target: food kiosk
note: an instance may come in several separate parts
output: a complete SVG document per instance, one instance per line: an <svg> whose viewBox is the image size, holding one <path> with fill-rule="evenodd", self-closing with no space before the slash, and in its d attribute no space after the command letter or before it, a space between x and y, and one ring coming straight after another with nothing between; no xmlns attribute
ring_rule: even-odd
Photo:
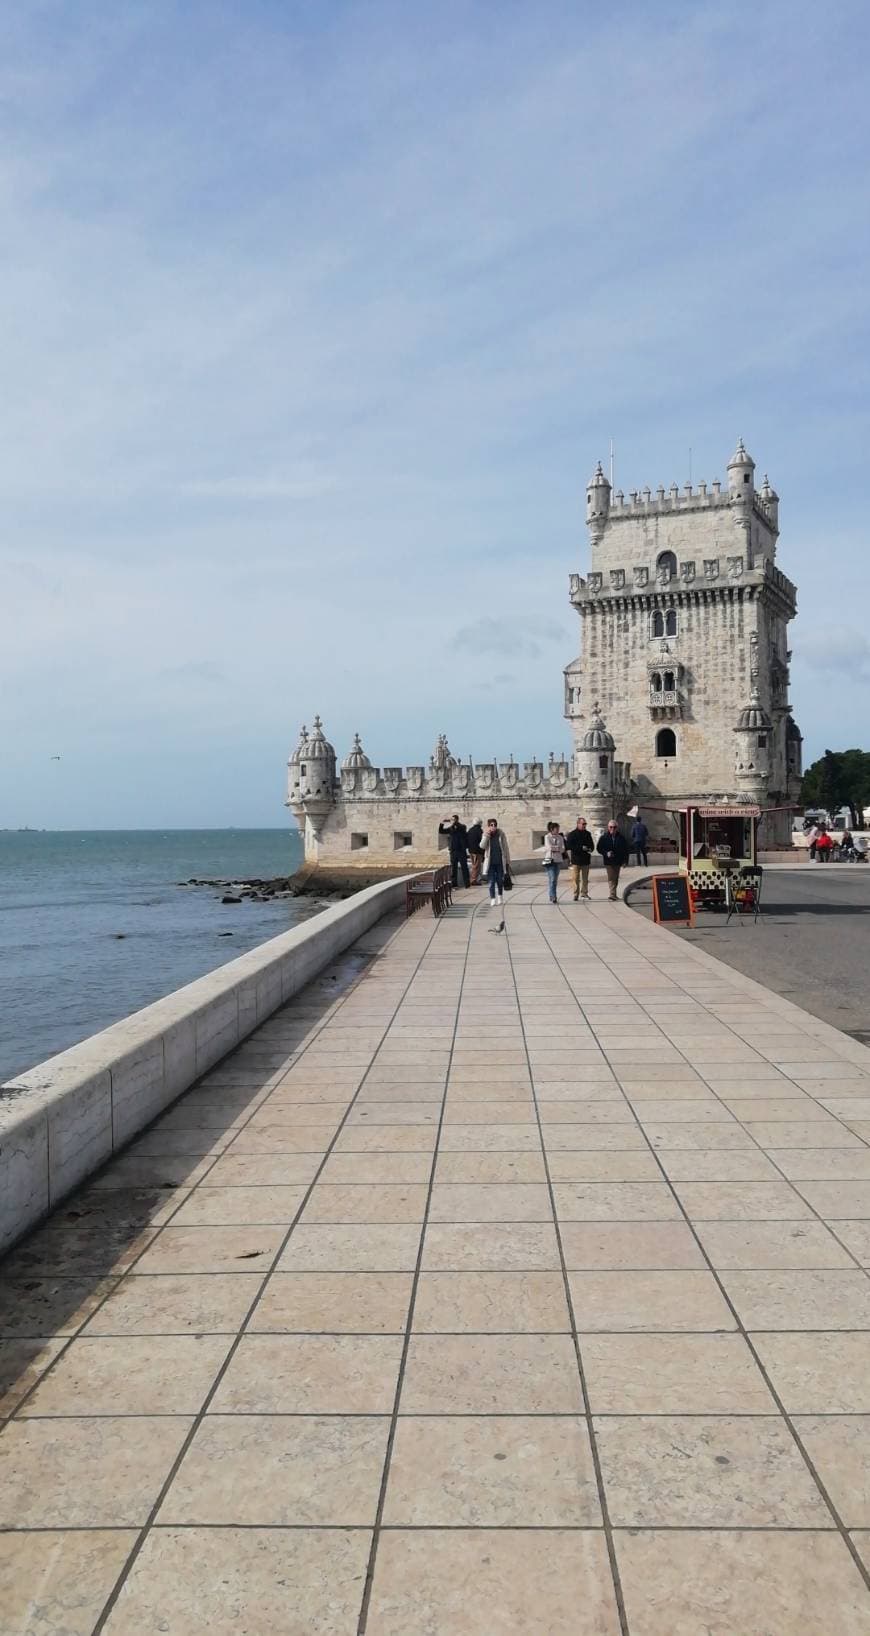
<svg viewBox="0 0 870 1636"><path fill-rule="evenodd" d="M760 874L757 861L758 825L763 811L758 805L700 805L686 807L673 815L678 819L680 835L679 867L688 877L693 907L711 909L726 908L731 912L737 909L750 909L757 912L760 893Z"/></svg>

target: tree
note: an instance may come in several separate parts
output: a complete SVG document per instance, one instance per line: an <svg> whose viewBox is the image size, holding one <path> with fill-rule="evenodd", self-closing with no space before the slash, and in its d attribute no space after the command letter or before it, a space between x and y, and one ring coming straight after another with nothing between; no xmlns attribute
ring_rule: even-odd
<svg viewBox="0 0 870 1636"><path fill-rule="evenodd" d="M804 806L824 806L832 815L841 807L849 807L852 827L858 827L862 808L870 804L870 752L854 749L836 752L826 749L823 755L804 772L801 795Z"/></svg>

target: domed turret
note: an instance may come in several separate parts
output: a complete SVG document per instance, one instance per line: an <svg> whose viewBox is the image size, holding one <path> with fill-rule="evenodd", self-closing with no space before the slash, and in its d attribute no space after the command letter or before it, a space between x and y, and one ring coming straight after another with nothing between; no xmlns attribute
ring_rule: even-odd
<svg viewBox="0 0 870 1636"><path fill-rule="evenodd" d="M298 804L315 838L334 801L336 777L336 760L334 748L326 739L323 732L321 719L318 714L314 719L313 731L305 737L304 746L300 743L298 767L299 782Z"/></svg>
<svg viewBox="0 0 870 1636"><path fill-rule="evenodd" d="M734 730L736 743L735 748L736 774L739 786L760 799L764 794L769 777L772 728L771 720L761 703L757 685L753 683L748 704L740 711Z"/></svg>
<svg viewBox="0 0 870 1636"><path fill-rule="evenodd" d="M594 476L587 486L586 519L592 541L598 541L603 534L609 514L611 494L611 486L599 461Z"/></svg>
<svg viewBox="0 0 870 1636"><path fill-rule="evenodd" d="M288 759L288 792L286 805L295 811L301 799L301 768L306 759L308 739L307 729L304 724L301 729L299 743Z"/></svg>
<svg viewBox="0 0 870 1636"><path fill-rule="evenodd" d="M765 474L761 494L761 499L767 511L774 529L778 534L778 516L779 496L769 481L767 474Z"/></svg>
<svg viewBox="0 0 870 1636"><path fill-rule="evenodd" d="M614 763L615 743L602 718L597 703L593 707L589 725L575 751L576 794L582 802L588 822L603 825L611 815L614 792Z"/></svg>
<svg viewBox="0 0 870 1636"><path fill-rule="evenodd" d="M608 751L613 752L615 748L615 741L607 729L596 703L593 707L593 714L588 728L583 738L581 745L581 751Z"/></svg>
<svg viewBox="0 0 870 1636"><path fill-rule="evenodd" d="M370 768L371 763L361 744L360 735L355 733L352 749L342 762L341 767L342 772L347 772Z"/></svg>
<svg viewBox="0 0 870 1636"><path fill-rule="evenodd" d="M755 463L746 450L742 438L739 438L737 448L728 465L728 478L729 490L732 494L750 498L754 491L754 477Z"/></svg>

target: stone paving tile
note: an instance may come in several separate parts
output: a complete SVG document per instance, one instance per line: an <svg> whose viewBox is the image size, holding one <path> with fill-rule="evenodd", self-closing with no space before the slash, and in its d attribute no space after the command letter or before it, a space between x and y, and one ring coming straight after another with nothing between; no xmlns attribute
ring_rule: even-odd
<svg viewBox="0 0 870 1636"><path fill-rule="evenodd" d="M728 1331L736 1328L736 1323L711 1273L696 1271L571 1271L569 1281L578 1332L607 1331Z"/></svg>
<svg viewBox="0 0 870 1636"><path fill-rule="evenodd" d="M604 1124L570 1123L566 1124L551 1121L544 1128L544 1146L549 1151L622 1151L627 1150L650 1151L643 1131L636 1123Z"/></svg>
<svg viewBox="0 0 870 1636"><path fill-rule="evenodd" d="M681 1213L670 1189L664 1182L654 1183L637 1182L619 1183L592 1182L555 1185L553 1190L557 1215L562 1222L579 1221L658 1221L681 1220Z"/></svg>
<svg viewBox="0 0 870 1636"><path fill-rule="evenodd" d="M57 1632L67 1636L91 1636L103 1606L137 1539L136 1531L66 1531L19 1533L0 1536L0 1607L3 1611L3 1629L17 1636L28 1636L36 1630Z"/></svg>
<svg viewBox="0 0 870 1636"><path fill-rule="evenodd" d="M508 1333L513 1332L548 1333L570 1331L570 1317L562 1272L556 1271L423 1272L419 1279L414 1312L414 1330L419 1333Z"/></svg>
<svg viewBox="0 0 870 1636"><path fill-rule="evenodd" d="M147 1249L137 1264L137 1273L250 1273L268 1269L287 1231L285 1226L259 1226L166 1227Z"/></svg>
<svg viewBox="0 0 870 1636"><path fill-rule="evenodd" d="M870 1416L829 1416L820 1417L795 1416L794 1428L847 1528L870 1528Z"/></svg>
<svg viewBox="0 0 870 1636"><path fill-rule="evenodd" d="M102 1528L143 1526L193 1423L188 1417L157 1417L14 1420L5 1427L1 1438L3 1480L0 1484L0 1528Z"/></svg>
<svg viewBox="0 0 870 1636"><path fill-rule="evenodd" d="M386 1527L600 1527L602 1519L586 1422L580 1418L512 1415L479 1417L423 1416L399 1420L391 1462L384 1514Z"/></svg>
<svg viewBox="0 0 870 1636"><path fill-rule="evenodd" d="M593 1414L775 1415L776 1405L744 1337L736 1334L643 1334L584 1334L582 1342L583 1366Z"/></svg>
<svg viewBox="0 0 870 1636"><path fill-rule="evenodd" d="M247 1527L373 1526L375 1520L390 1422L388 1416L331 1414L327 1416L217 1415L208 1416L198 1429L158 1513L157 1524L241 1525Z"/></svg>
<svg viewBox="0 0 870 1636"><path fill-rule="evenodd" d="M131 1276L120 1282L85 1326L84 1336L181 1334L186 1333L235 1335L263 1284L263 1274L239 1274Z"/></svg>
<svg viewBox="0 0 870 1636"><path fill-rule="evenodd" d="M441 1185L519 1183L527 1184L542 1183L546 1180L546 1171L542 1152L515 1153L483 1152L447 1152L442 1147L439 1152L435 1174L436 1187Z"/></svg>
<svg viewBox="0 0 870 1636"><path fill-rule="evenodd" d="M870 1267L870 1220L856 1221L835 1219L833 1223L837 1236L862 1267Z"/></svg>
<svg viewBox="0 0 870 1636"><path fill-rule="evenodd" d="M794 1415L841 1414L870 1414L870 1331L782 1333L771 1332L754 1333L750 1337L787 1413Z"/></svg>
<svg viewBox="0 0 870 1636"><path fill-rule="evenodd" d="M715 1149L711 1151L660 1149L655 1153L658 1164L672 1182L779 1180L779 1174L772 1158L757 1150L741 1151Z"/></svg>
<svg viewBox="0 0 870 1636"><path fill-rule="evenodd" d="M399 1334L406 1328L412 1288L412 1272L279 1272L271 1277L252 1316L249 1328L252 1332Z"/></svg>
<svg viewBox="0 0 870 1636"><path fill-rule="evenodd" d="M408 1271L416 1267L421 1233L421 1223L339 1225L299 1223L279 1260L278 1269L284 1271L357 1271Z"/></svg>
<svg viewBox="0 0 870 1636"><path fill-rule="evenodd" d="M313 1191L301 1215L302 1226L317 1223L348 1224L360 1222L374 1225L378 1223L393 1224L422 1223L428 1192L427 1186L420 1184L331 1184L321 1180Z"/></svg>
<svg viewBox="0 0 870 1636"><path fill-rule="evenodd" d="M532 1184L513 1183L465 1184L440 1183L436 1181L432 1191L428 1221L447 1223L470 1223L528 1221L546 1222L553 1220L553 1210L548 1187L544 1183Z"/></svg>
<svg viewBox="0 0 870 1636"><path fill-rule="evenodd" d="M308 1414L389 1415L393 1409L402 1347L401 1338L390 1335L337 1335L254 1334L243 1337L211 1402L211 1413L283 1415Z"/></svg>
<svg viewBox="0 0 870 1636"><path fill-rule="evenodd" d="M826 1226L818 1221L735 1221L698 1221L696 1230L704 1250L714 1268L721 1271L731 1270L852 1268L853 1258Z"/></svg>
<svg viewBox="0 0 870 1636"><path fill-rule="evenodd" d="M430 1223L424 1239L422 1265L425 1270L558 1270L560 1261L555 1229L551 1223L510 1222L495 1224Z"/></svg>
<svg viewBox="0 0 870 1636"><path fill-rule="evenodd" d="M26 1416L192 1415L199 1411L228 1352L231 1339L225 1335L175 1335L145 1336L138 1334L116 1338L91 1336L73 1340L50 1373L44 1377L21 1411Z"/></svg>
<svg viewBox="0 0 870 1636"><path fill-rule="evenodd" d="M786 1181L760 1181L756 1182L674 1182L675 1192L689 1219L695 1221L723 1221L809 1219L811 1212L797 1190Z"/></svg>
<svg viewBox="0 0 870 1636"><path fill-rule="evenodd" d="M682 1221L662 1222L627 1222L561 1223L560 1231L566 1267L575 1270L692 1270L705 1268L704 1257L690 1228Z"/></svg>
<svg viewBox="0 0 870 1636"><path fill-rule="evenodd" d="M749 1136L763 1149L784 1148L853 1148L860 1149L862 1145L860 1137L848 1131L843 1124L831 1118L824 1122L820 1119L781 1122L760 1120L745 1121L743 1127Z"/></svg>
<svg viewBox="0 0 870 1636"><path fill-rule="evenodd" d="M870 1220L870 1180L851 1180L839 1179L835 1181L821 1180L799 1180L793 1185L813 1209L829 1220Z"/></svg>
<svg viewBox="0 0 870 1636"><path fill-rule="evenodd" d="M400 1414L575 1414L583 1412L580 1384L573 1344L568 1335L517 1334L509 1335L451 1335L414 1333L410 1342L400 1402Z"/></svg>
<svg viewBox="0 0 870 1636"><path fill-rule="evenodd" d="M356 1636L370 1542L368 1530L223 1528L202 1529L157 1527L148 1536L104 1629L113 1636L146 1636L163 1631L176 1635L205 1629L213 1636L240 1636L242 1618L255 1636Z"/></svg>
<svg viewBox="0 0 870 1636"><path fill-rule="evenodd" d="M61 1276L12 1279L0 1276L0 1340L17 1338L75 1334L97 1305L115 1286L115 1279L96 1280L92 1277L68 1277Z"/></svg>
<svg viewBox="0 0 870 1636"><path fill-rule="evenodd" d="M752 1330L870 1330L870 1280L862 1270L820 1270L723 1272L721 1276L726 1291L745 1327Z"/></svg>
<svg viewBox="0 0 870 1636"><path fill-rule="evenodd" d="M253 1187L244 1186L200 1188L190 1196L173 1217L173 1224L179 1228L187 1226L254 1225L287 1225L294 1219L305 1197L306 1190L303 1185L291 1186L261 1184Z"/></svg>
<svg viewBox="0 0 870 1636"><path fill-rule="evenodd" d="M11 1415L30 1391L40 1380L66 1343L66 1336L32 1340L22 1338L0 1341L0 1418Z"/></svg>
<svg viewBox="0 0 870 1636"><path fill-rule="evenodd" d="M842 1539L834 1533L813 1531L698 1531L618 1531L615 1544L631 1636L748 1636L816 1636L869 1636L868 1591Z"/></svg>
<svg viewBox="0 0 870 1636"><path fill-rule="evenodd" d="M781 1416L663 1416L595 1417L593 1421L610 1516L614 1527L830 1527L830 1514Z"/></svg>
<svg viewBox="0 0 870 1636"><path fill-rule="evenodd" d="M368 1636L460 1636L512 1636L518 1632L546 1632L558 1636L619 1636L619 1620L604 1536L602 1530L554 1530L547 1533L545 1550L534 1530L441 1529L385 1530L379 1546L369 1611Z"/></svg>

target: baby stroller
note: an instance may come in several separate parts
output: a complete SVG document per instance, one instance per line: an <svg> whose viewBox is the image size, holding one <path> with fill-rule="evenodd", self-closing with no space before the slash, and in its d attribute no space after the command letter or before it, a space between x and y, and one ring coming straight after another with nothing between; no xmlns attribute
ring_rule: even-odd
<svg viewBox="0 0 870 1636"><path fill-rule="evenodd" d="M854 838L850 836L844 838L839 847L839 860L851 863L866 862L867 852L867 841L862 837Z"/></svg>

